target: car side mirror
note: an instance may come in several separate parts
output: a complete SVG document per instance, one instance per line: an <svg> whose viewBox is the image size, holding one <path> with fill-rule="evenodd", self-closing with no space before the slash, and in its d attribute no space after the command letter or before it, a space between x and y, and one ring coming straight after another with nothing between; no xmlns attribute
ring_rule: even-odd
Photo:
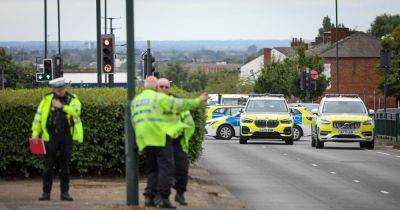
<svg viewBox="0 0 400 210"><path fill-rule="evenodd" d="M369 109L369 115L372 116L376 113L375 112L373 109Z"/></svg>
<svg viewBox="0 0 400 210"><path fill-rule="evenodd" d="M244 111L242 107L239 111L239 113L243 113Z"/></svg>
<svg viewBox="0 0 400 210"><path fill-rule="evenodd" d="M311 110L312 114L317 115L318 115L318 109L313 109Z"/></svg>

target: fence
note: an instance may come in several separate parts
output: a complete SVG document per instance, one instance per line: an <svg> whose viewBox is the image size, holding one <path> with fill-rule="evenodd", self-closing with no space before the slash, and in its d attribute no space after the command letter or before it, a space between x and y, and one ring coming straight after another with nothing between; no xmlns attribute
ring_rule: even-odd
<svg viewBox="0 0 400 210"><path fill-rule="evenodd" d="M374 116L375 127L374 134L376 138L385 139L387 139L397 143L399 143L400 139L400 109L393 109L391 110L387 110L386 112L380 111L376 112Z"/></svg>

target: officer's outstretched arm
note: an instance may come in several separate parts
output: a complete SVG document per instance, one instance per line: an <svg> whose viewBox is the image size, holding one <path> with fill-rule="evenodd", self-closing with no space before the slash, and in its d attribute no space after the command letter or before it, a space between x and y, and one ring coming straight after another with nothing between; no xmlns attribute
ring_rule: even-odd
<svg viewBox="0 0 400 210"><path fill-rule="evenodd" d="M76 119L80 118L81 110L81 104L78 98L75 97L71 102L70 105L64 105L63 107L63 111L68 114L72 116L72 117Z"/></svg>
<svg viewBox="0 0 400 210"><path fill-rule="evenodd" d="M168 96L164 94L159 94L159 98L158 102L159 108L160 106L163 111L163 112L170 113L178 114L184 111L191 110L201 105L201 101L199 98L193 99L185 99L177 98L172 96Z"/></svg>
<svg viewBox="0 0 400 210"><path fill-rule="evenodd" d="M42 100L39 105L37 109L36 113L34 117L34 120L32 124L32 137L39 137L42 131L41 123L42 116L42 112L41 114L42 107L44 103L44 100Z"/></svg>

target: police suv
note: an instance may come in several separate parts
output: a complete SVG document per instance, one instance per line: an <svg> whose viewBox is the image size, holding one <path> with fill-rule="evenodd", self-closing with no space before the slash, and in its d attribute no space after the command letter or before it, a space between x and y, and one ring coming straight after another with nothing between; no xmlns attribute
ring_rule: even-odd
<svg viewBox="0 0 400 210"><path fill-rule="evenodd" d="M249 98L244 109L242 111L240 119L240 144L246 144L249 139L281 139L287 144L293 144L293 136L292 132L293 128L293 120L286 101L282 94L252 94Z"/></svg>
<svg viewBox="0 0 400 210"><path fill-rule="evenodd" d="M364 103L357 95L349 94L328 94L321 100L319 110L313 110L314 115L311 128L312 132L312 147L323 148L325 142L360 142L361 148L374 149L374 139L373 134L374 124L373 120L369 115L373 110L368 111Z"/></svg>

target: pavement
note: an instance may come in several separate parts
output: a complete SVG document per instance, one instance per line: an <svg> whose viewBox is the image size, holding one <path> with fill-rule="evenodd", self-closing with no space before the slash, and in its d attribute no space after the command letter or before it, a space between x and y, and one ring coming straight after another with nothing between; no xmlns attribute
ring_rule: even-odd
<svg viewBox="0 0 400 210"><path fill-rule="evenodd" d="M99 177L97 178L72 178L70 186L70 193L74 200L73 202L60 201L59 196L59 181L56 179L53 185L53 191L51 197L51 201L38 201L37 199L41 193L42 184L40 179L23 180L14 180L10 181L0 180L0 210L102 210L130 210L153 209L143 207L144 197L141 195L145 186L145 179L139 180L140 205L137 207L130 207L125 205L126 199L126 185L123 177ZM189 206L181 206L177 205L179 209L198 210L202 209L221 210L240 210L245 209L244 204L236 198L228 191L214 180L207 171L193 164L188 172L190 176L186 198L189 203ZM173 193L170 198L174 204L173 198L175 193L173 189Z"/></svg>
<svg viewBox="0 0 400 210"><path fill-rule="evenodd" d="M311 148L309 136L291 145L286 145L279 141L257 141L242 145L236 140L229 141L209 139L205 140L203 155L199 162L200 166L205 169L240 200L250 209L260 210L277 209L283 210L288 209L316 209L320 210L329 209L349 209L353 210L362 209L385 209L396 210L400 209L400 152L385 146L379 147L374 150L359 149L359 143L326 143L323 150Z"/></svg>

